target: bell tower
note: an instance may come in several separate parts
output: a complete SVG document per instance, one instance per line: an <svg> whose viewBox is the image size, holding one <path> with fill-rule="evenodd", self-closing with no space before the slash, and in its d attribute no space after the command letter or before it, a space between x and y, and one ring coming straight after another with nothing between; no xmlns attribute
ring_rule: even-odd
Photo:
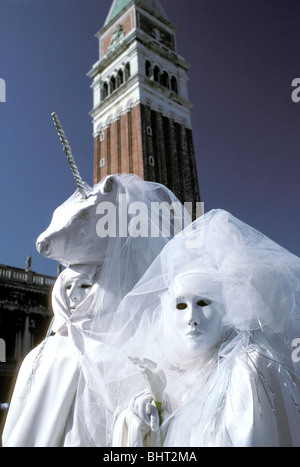
<svg viewBox="0 0 300 467"><path fill-rule="evenodd" d="M176 38L176 27L171 24L158 0L114 0L103 27L96 35L99 42L99 59L87 75L92 78L93 100L93 108L90 114L93 120L94 150L94 183L98 183L106 174L121 173L135 173L145 180L159 182L170 188L182 202L200 202L200 197L192 136L191 113L192 106L189 101L187 87L189 64L177 53Z"/></svg>

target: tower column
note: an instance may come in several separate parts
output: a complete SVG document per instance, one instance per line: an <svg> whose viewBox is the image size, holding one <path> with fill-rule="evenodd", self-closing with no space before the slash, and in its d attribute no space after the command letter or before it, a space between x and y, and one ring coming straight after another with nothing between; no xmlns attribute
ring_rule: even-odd
<svg viewBox="0 0 300 467"><path fill-rule="evenodd" d="M130 166L129 145L129 139L128 118L128 113L121 115L120 123L121 143L121 173L130 173Z"/></svg>
<svg viewBox="0 0 300 467"><path fill-rule="evenodd" d="M156 181L155 164L155 158L153 144L153 132L151 114L151 108L147 105L141 105L142 118L143 122L142 128L143 136L144 173L145 178L150 181Z"/></svg>
<svg viewBox="0 0 300 467"><path fill-rule="evenodd" d="M142 136L142 131L141 112L140 105L137 105L131 108L131 123L132 145L132 160L134 171L136 174L142 178L144 178L144 167L142 155L143 155Z"/></svg>
<svg viewBox="0 0 300 467"><path fill-rule="evenodd" d="M111 123L110 128L110 143L111 159L110 172L116 175L119 171L118 162L118 153L119 155L118 148L118 135L117 126L117 122L116 120Z"/></svg>
<svg viewBox="0 0 300 467"><path fill-rule="evenodd" d="M93 180L94 184L97 184L100 179L102 178L101 175L100 161L101 157L101 149L100 136L98 135L96 135L94 139L94 176Z"/></svg>
<svg viewBox="0 0 300 467"><path fill-rule="evenodd" d="M178 147L175 126L175 122L170 119L169 122L169 133L170 155L169 161L170 165L170 169L172 180L172 189L175 195L180 199L182 199L182 182L181 175L180 158L178 152Z"/></svg>
<svg viewBox="0 0 300 467"><path fill-rule="evenodd" d="M157 166L157 173L158 181L164 185L168 187L168 180L167 173L169 169L166 162L166 153L164 133L163 124L163 117L161 113L155 111L154 115L155 125L156 154L155 163Z"/></svg>

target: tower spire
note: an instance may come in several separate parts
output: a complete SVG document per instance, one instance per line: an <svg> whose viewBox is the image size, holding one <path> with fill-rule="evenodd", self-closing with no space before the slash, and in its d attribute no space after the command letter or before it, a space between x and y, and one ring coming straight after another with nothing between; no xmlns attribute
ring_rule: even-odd
<svg viewBox="0 0 300 467"><path fill-rule="evenodd" d="M130 4L134 3L142 7L150 13L159 18L165 21L169 22L166 14L163 9L159 0L114 0L111 7L105 22L105 25L109 24L113 20L120 14L120 12L129 7L129 3Z"/></svg>

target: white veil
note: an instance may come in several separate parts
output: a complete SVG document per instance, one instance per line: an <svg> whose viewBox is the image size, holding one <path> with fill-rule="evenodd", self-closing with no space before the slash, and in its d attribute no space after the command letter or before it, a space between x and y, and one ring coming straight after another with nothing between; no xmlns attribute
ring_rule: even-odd
<svg viewBox="0 0 300 467"><path fill-rule="evenodd" d="M142 276L166 244L178 233L191 223L190 215L174 194L162 184L151 182L146 182L136 175L124 174L112 176L115 193L116 235L109 235L107 239L107 248L99 280L100 290L95 303L96 314L94 318L93 329L96 333L103 330L102 321L105 315L115 311L123 298L134 286ZM125 225L127 229L127 235L120 235L120 223L124 221L125 211L126 215Z"/></svg>
<svg viewBox="0 0 300 467"><path fill-rule="evenodd" d="M213 210L198 219L168 243L135 287L122 301L114 317L109 341L106 350L115 354L114 365L108 364L105 371L105 381L110 392L115 398L114 404L119 412L127 407L130 399L138 392L147 388L146 384L138 369L128 357L148 358L158 363L165 372L168 380L167 392L172 395L176 408L187 393L197 390L202 385L213 405L221 410L228 385L228 371L238 353L255 345L270 361L275 362L282 377L282 385L286 404L299 414L300 401L299 382L300 370L292 361L293 339L300 336L300 259L259 232L223 210ZM195 291L223 305L224 311L222 323L222 341L218 347L201 359L207 363L202 369L196 364L197 356L184 351L172 321L169 289L176 275L192 273L199 274L199 289ZM194 415L199 413L192 405L182 418L180 433L173 432L170 436L185 440L184 433L190 433ZM217 361L221 364L217 391L211 391L211 386L204 384L208 368ZM211 412L204 410L201 421L203 430L209 424L212 431L219 420L210 420ZM108 423L111 430L115 421L111 418ZM294 429L294 435L299 438L299 428Z"/></svg>

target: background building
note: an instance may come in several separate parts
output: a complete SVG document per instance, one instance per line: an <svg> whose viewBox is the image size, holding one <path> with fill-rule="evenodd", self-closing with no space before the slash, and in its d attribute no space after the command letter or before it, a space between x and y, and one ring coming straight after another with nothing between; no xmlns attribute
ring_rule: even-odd
<svg viewBox="0 0 300 467"><path fill-rule="evenodd" d="M45 336L53 315L50 306L50 294L56 278L36 273L31 268L31 260L29 256L25 269L17 268L5 265L0 265L0 337L3 341L5 345L5 350L2 346L1 352L0 371L0 403L3 404L9 401L11 393L20 364L25 356L31 349L39 344ZM0 410L0 434L6 414L6 410ZM6 409L3 405L1 409Z"/></svg>
<svg viewBox="0 0 300 467"><path fill-rule="evenodd" d="M176 28L171 24L158 0L114 0L104 25L96 35L99 41L99 59L88 74L93 80L93 109L91 113L93 120L94 148L94 184L98 183L106 174L121 173L134 173L148 181L155 181L166 185L183 202L200 202L200 197L193 142L191 119L191 104L188 99L187 80L188 63L177 53L176 40Z"/></svg>

